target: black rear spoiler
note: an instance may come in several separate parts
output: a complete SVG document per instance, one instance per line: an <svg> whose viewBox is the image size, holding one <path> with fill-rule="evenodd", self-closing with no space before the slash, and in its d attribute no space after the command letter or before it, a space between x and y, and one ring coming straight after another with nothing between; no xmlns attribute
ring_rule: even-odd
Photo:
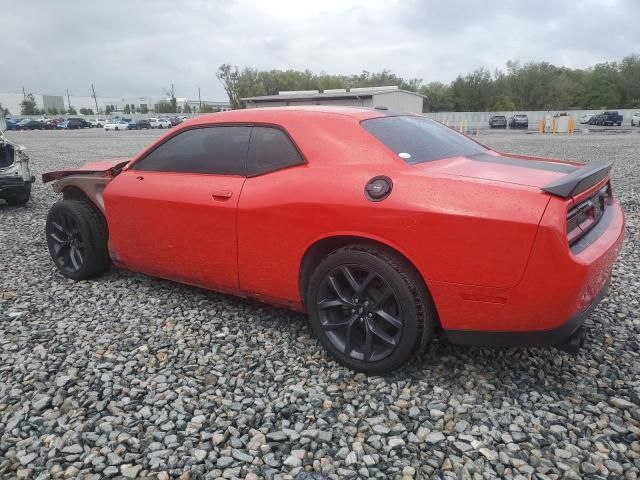
<svg viewBox="0 0 640 480"><path fill-rule="evenodd" d="M613 165L613 161L600 161L590 163L551 183L543 187L542 190L553 195L565 198L569 198L586 190L595 185L603 179L608 176Z"/></svg>

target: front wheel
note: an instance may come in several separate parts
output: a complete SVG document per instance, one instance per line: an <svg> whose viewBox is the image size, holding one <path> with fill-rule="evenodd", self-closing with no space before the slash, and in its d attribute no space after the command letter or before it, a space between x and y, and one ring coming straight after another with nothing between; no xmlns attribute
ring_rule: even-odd
<svg viewBox="0 0 640 480"><path fill-rule="evenodd" d="M435 321L435 310L420 276L406 261L392 252L364 245L355 245L338 249L323 259L310 277L305 303L315 335L329 352L340 362L351 369L372 374L384 374L404 365L412 359L431 338Z"/></svg>
<svg viewBox="0 0 640 480"><path fill-rule="evenodd" d="M71 200L64 200L54 204L49 211L46 223L46 238L50 255L58 271L66 277L77 281L93 277L105 272L109 265L109 260L107 244L108 236L106 221L100 212L92 205L85 201Z"/></svg>

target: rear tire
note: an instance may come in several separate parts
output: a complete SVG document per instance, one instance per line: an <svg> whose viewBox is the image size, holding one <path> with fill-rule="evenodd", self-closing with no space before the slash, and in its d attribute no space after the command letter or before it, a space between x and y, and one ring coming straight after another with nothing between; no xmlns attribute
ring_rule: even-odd
<svg viewBox="0 0 640 480"><path fill-rule="evenodd" d="M59 272L66 277L77 281L94 277L106 271L110 262L107 245L108 237L107 225L103 215L90 203L80 200L64 200L54 204L49 211L46 223L46 239L51 257Z"/></svg>
<svg viewBox="0 0 640 480"><path fill-rule="evenodd" d="M311 275L305 297L305 302L312 327L317 338L336 360L351 369L371 374L385 374L406 364L431 340L436 319L435 309L420 275L402 258L393 252L365 245L353 245L338 249L323 259Z"/></svg>

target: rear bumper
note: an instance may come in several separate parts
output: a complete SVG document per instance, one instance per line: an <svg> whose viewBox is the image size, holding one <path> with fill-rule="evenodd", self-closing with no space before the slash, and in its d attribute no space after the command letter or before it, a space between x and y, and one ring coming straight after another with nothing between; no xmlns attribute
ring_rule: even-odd
<svg viewBox="0 0 640 480"><path fill-rule="evenodd" d="M610 283L610 277L603 287L593 299L589 306L583 311L576 313L564 323L558 327L545 330L523 331L512 332L506 331L481 331L447 330L443 332L446 338L453 343L465 345L471 345L493 347L549 347L562 345L577 332L606 294Z"/></svg>
<svg viewBox="0 0 640 480"><path fill-rule="evenodd" d="M564 232L559 232L556 226L558 215L566 215L566 208L560 201L550 203L547 213L543 218L523 276L518 284L510 288L491 288L435 282L429 284L444 334L455 343L487 345L539 346L558 345L575 332L605 295L613 267L622 245L624 234L624 214L617 201L610 206L611 219L606 228L602 231L577 253L569 249Z"/></svg>

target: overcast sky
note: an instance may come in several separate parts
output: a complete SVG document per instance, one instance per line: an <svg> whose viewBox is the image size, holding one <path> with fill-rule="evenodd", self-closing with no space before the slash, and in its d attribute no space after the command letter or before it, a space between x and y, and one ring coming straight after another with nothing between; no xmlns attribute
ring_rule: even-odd
<svg viewBox="0 0 640 480"><path fill-rule="evenodd" d="M267 69L308 69L342 74L388 69L404 77L447 82L478 67L503 68L506 60L541 61L572 67L586 67L602 61L618 60L634 51L640 52L640 0L524 0L520 1L392 0L323 0L316 2L264 0L201 0L3 1L1 16L3 47L0 57L0 92L19 92L23 88L34 93L63 94L68 87L72 95L89 95L92 81L99 96L159 96L173 81L177 96L196 97L199 85L206 100L225 100L225 93L215 77L216 68L223 63Z"/></svg>

